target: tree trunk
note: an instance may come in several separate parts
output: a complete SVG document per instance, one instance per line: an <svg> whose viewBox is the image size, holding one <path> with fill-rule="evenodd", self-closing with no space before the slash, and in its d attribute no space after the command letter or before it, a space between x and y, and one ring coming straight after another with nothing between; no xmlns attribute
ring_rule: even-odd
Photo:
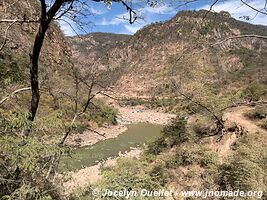
<svg viewBox="0 0 267 200"><path fill-rule="evenodd" d="M41 50L44 40L46 31L47 31L49 24L45 17L44 19L41 19L41 20L38 32L35 38L35 40L31 57L30 75L31 83L32 97L31 101L30 114L29 120L32 121L34 121L38 107L40 98L39 84L38 75L38 66L39 58Z"/></svg>
<svg viewBox="0 0 267 200"><path fill-rule="evenodd" d="M48 29L49 25L56 14L64 3L68 2L72 2L74 0L56 0L49 10L47 12L46 9L46 5L45 0L40 0L41 4L41 13L39 29L37 35L36 35L32 53L31 58L30 74L31 84L32 96L30 110L30 115L29 119L30 121L34 121L38 107L40 98L39 84L38 75L38 66L39 58L41 50L44 40L46 32Z"/></svg>

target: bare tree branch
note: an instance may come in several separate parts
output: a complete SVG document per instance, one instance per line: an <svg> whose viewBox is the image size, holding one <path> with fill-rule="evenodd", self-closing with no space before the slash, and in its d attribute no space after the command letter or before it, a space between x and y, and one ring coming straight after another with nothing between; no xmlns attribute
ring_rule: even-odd
<svg viewBox="0 0 267 200"><path fill-rule="evenodd" d="M217 129L216 134L221 134L223 127L224 129L224 124L221 118L218 116L210 109L202 103L198 101L192 100L194 99L190 97L185 94L181 91L180 91L178 87L174 81L172 81L173 86L175 87L177 92L182 96L188 100L192 102L200 107L204 109L213 116L213 117L216 121L217 126L218 130Z"/></svg>
<svg viewBox="0 0 267 200"><path fill-rule="evenodd" d="M211 5L209 9L209 11L208 9L203 18L204 19L207 17L208 13L212 11L213 7L213 5L214 7L216 3L217 4L219 0L215 0Z"/></svg>
<svg viewBox="0 0 267 200"><path fill-rule="evenodd" d="M31 89L31 87L26 87L24 88L23 88L16 90L10 94L8 95L0 101L0 106L2 104L11 97L17 94L18 93L25 91L27 91Z"/></svg>
<svg viewBox="0 0 267 200"><path fill-rule="evenodd" d="M90 85L85 81L84 82L84 78L82 77L79 78L77 74L75 72L74 75L75 80L77 86L77 81L78 79L88 87L88 93L86 102L83 106L82 111L78 112L77 107L77 100L76 98L80 98L77 95L77 93L79 89L79 87L74 88L76 89L76 96L75 101L75 112L76 112L68 129L64 135L64 136L59 144L62 145L64 144L67 138L71 132L73 128L74 122L75 124L76 119L86 112L88 108L91 103L92 99L95 98L96 95L101 93L103 91L101 90L99 91L93 94L92 95L93 89L94 85L95 87L96 81L95 83L95 79L93 76Z"/></svg>
<svg viewBox="0 0 267 200"><path fill-rule="evenodd" d="M9 24L5 31L4 40L1 46L0 47L0 52L5 46L7 41L7 37L9 29L13 26L11 25L14 25L15 22L11 22L13 23Z"/></svg>
<svg viewBox="0 0 267 200"><path fill-rule="evenodd" d="M21 23L19 24L26 23L37 23L40 21L36 19L0 19L0 23Z"/></svg>
<svg viewBox="0 0 267 200"><path fill-rule="evenodd" d="M267 12L263 12L263 11L256 8L252 6L248 3L243 0L240 0L243 4L255 11L262 14L267 15ZM264 10L266 7L266 1L265 3Z"/></svg>
<svg viewBox="0 0 267 200"><path fill-rule="evenodd" d="M95 130L91 129L87 127L86 129L99 135L105 138L106 138L105 134L106 136L106 133L103 133L103 134Z"/></svg>

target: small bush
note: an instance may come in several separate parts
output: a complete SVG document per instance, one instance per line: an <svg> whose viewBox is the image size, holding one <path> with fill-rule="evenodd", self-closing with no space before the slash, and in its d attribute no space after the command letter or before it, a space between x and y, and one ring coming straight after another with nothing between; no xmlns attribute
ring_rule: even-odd
<svg viewBox="0 0 267 200"><path fill-rule="evenodd" d="M143 189L154 190L163 189L166 182L165 165L164 161L157 159L151 163L144 160L138 160L130 158L122 158L117 161L117 164L113 167L104 168L102 171L103 178L97 183L96 187L103 193L107 189L114 191L126 190L131 191L139 191ZM133 196L128 199L136 200L151 199L148 197L146 198L137 196L137 197ZM102 197L101 199L119 199L116 197Z"/></svg>
<svg viewBox="0 0 267 200"><path fill-rule="evenodd" d="M253 190L257 191L264 190L264 172L262 168L258 166L258 164L246 159L242 159L244 160L235 160L233 161L229 164L223 165L221 174L222 178L222 185L224 189L229 190L237 190L237 189L245 191Z"/></svg>
<svg viewBox="0 0 267 200"><path fill-rule="evenodd" d="M137 98L131 98L126 100L125 99L124 105L129 106L133 106L142 105L146 103L145 100Z"/></svg>
<svg viewBox="0 0 267 200"><path fill-rule="evenodd" d="M262 128L267 129L267 120L266 119L262 121L261 126Z"/></svg>
<svg viewBox="0 0 267 200"><path fill-rule="evenodd" d="M245 99L254 101L258 101L263 98L263 97L267 95L267 92L266 85L258 82L255 82L251 84L244 89L241 94L241 97Z"/></svg>
<svg viewBox="0 0 267 200"><path fill-rule="evenodd" d="M79 134L82 134L86 129L87 131L87 126L85 124L77 123L75 128L75 132Z"/></svg>
<svg viewBox="0 0 267 200"><path fill-rule="evenodd" d="M253 120L257 119L261 119L259 120L266 118L267 114L267 108L263 106L256 106L258 107L254 107L256 108L252 110L247 112L245 115L249 118Z"/></svg>
<svg viewBox="0 0 267 200"><path fill-rule="evenodd" d="M86 113L85 116L88 120L92 120L98 124L98 126L103 126L104 123L113 124L117 124L116 117L116 116L118 112L114 107L107 106L104 102L98 99L94 99L93 102L93 103Z"/></svg>
<svg viewBox="0 0 267 200"><path fill-rule="evenodd" d="M215 129L215 124L210 118L203 116L198 116L198 117L194 123L192 125L193 130L197 135L197 136L201 137L210 135Z"/></svg>
<svg viewBox="0 0 267 200"><path fill-rule="evenodd" d="M218 156L216 155L217 154L211 151L204 151L203 154L202 158L200 162L201 166L206 167L213 165L216 165L218 162Z"/></svg>
<svg viewBox="0 0 267 200"><path fill-rule="evenodd" d="M194 139L194 135L187 129L187 122L184 118L180 118L178 117L172 121L171 125L169 125L165 126L163 130L164 136L168 141L168 145L171 147L185 142L190 141Z"/></svg>
<svg viewBox="0 0 267 200"><path fill-rule="evenodd" d="M166 142L164 137L161 137L159 138L155 141L149 144L148 145L148 149L147 147L146 153L149 154L157 155L162 152L162 151L168 147L167 142Z"/></svg>
<svg viewBox="0 0 267 200"><path fill-rule="evenodd" d="M166 168L174 168L178 166L176 165L180 163L177 163L177 160L175 154L168 152L167 153L163 153L157 156L157 157L165 162Z"/></svg>
<svg viewBox="0 0 267 200"><path fill-rule="evenodd" d="M167 177L168 177L166 169L166 163L161 159L156 159L154 162L149 165L148 172L152 179L153 180L157 182L161 185L164 186L167 182Z"/></svg>
<svg viewBox="0 0 267 200"><path fill-rule="evenodd" d="M15 83L19 83L24 82L26 75L25 69L27 68L28 62L28 57L17 54L19 55L14 55L10 52L8 51L3 54L1 52L0 57L0 85L4 87L9 84Z"/></svg>
<svg viewBox="0 0 267 200"><path fill-rule="evenodd" d="M176 153L177 158L178 162L182 164L183 165L188 165L197 164L200 159L200 156L198 151L200 150L196 149L184 149L182 150L178 149Z"/></svg>
<svg viewBox="0 0 267 200"><path fill-rule="evenodd" d="M220 185L223 190L235 190L237 189L245 191L253 190L258 191L263 191L264 194L267 190L266 183L267 162L267 148L263 139L264 135L260 132L253 134L249 134L239 139L235 146L235 150L234 154L229 163L224 164L220 169L220 173L221 181Z"/></svg>
<svg viewBox="0 0 267 200"><path fill-rule="evenodd" d="M186 175L187 178L192 179L197 176L197 173L195 171L192 170L188 171L188 173Z"/></svg>
<svg viewBox="0 0 267 200"><path fill-rule="evenodd" d="M164 127L163 132L163 136L154 142L150 144L149 144L147 152L152 154L157 155L163 151L164 149L171 148L174 146L191 140L194 139L194 135L188 130L186 126L187 124L186 120L182 118L177 118L172 121L171 125L168 125Z"/></svg>
<svg viewBox="0 0 267 200"><path fill-rule="evenodd" d="M189 165L198 164L203 167L206 167L217 164L218 159L216 154L211 151L210 151L207 149L205 149L199 145L195 144L191 145L189 145L182 149L177 148L176 154L177 162L183 165Z"/></svg>
<svg viewBox="0 0 267 200"><path fill-rule="evenodd" d="M183 149L177 148L176 151L176 155L177 163L180 163L182 165L188 165L197 164L199 161L200 160L199 151L200 150L198 146L191 146Z"/></svg>

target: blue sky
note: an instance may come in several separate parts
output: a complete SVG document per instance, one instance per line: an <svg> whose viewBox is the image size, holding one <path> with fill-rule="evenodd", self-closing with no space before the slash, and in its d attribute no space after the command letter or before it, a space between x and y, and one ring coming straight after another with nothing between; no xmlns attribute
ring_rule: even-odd
<svg viewBox="0 0 267 200"><path fill-rule="evenodd" d="M108 32L122 34L134 34L136 31L149 24L155 22L165 21L172 18L178 11L185 10L191 10L208 9L214 0L199 0L186 5L181 6L181 0L160 0L158 4L154 7L148 6L145 0L133 0L130 2L126 1L137 13L143 19L139 19L134 24L130 24L127 20L129 16L124 6L120 3L113 3L109 9L103 2L99 3L94 2L90 3L89 10L91 14L83 18L84 21L88 22L88 25L84 26L85 32L78 29L75 23L67 19L64 21L60 21L61 28L66 35L71 36L78 34L84 34L92 32ZM240 0L220 0L212 9L217 12L224 10L229 12L235 19L242 20L241 16L248 16L253 19L247 22L255 24L267 25L267 15L258 14L246 6L242 4ZM264 5L265 0L249 0L249 3L256 8L261 9Z"/></svg>

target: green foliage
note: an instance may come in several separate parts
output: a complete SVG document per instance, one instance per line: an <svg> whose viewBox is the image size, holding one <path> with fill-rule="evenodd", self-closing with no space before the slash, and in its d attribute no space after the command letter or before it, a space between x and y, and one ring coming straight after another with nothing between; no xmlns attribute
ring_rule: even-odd
<svg viewBox="0 0 267 200"><path fill-rule="evenodd" d="M171 97L167 98L163 98L161 99L156 97L152 97L147 103L147 107L151 109L161 108L165 109L169 111L173 111L173 109L178 103L178 101L174 98Z"/></svg>
<svg viewBox="0 0 267 200"><path fill-rule="evenodd" d="M90 107L86 113L85 116L88 120L92 120L96 122L99 125L97 126L102 126L104 123L115 124L113 125L117 124L116 117L116 116L118 112L115 108L105 105L106 104L102 101L98 99L94 99L93 101L93 105L91 106Z"/></svg>
<svg viewBox="0 0 267 200"><path fill-rule="evenodd" d="M58 161L60 154L65 150L57 145L47 144L42 141L43 137L39 137L37 130L28 119L28 113L13 111L8 111L0 110L0 147L1 145L0 154L0 196L4 199L20 200L48 198L49 196L53 199L57 198L59 194L57 190L59 189L53 184L52 179L55 173L55 165Z"/></svg>
<svg viewBox="0 0 267 200"><path fill-rule="evenodd" d="M74 126L76 127L74 128L75 132L77 132L79 134L83 134L83 132L87 130L87 125L86 125L82 123L76 123Z"/></svg>
<svg viewBox="0 0 267 200"><path fill-rule="evenodd" d="M219 186L218 182L220 175L220 166L219 164L217 155L214 154L214 158L216 159L216 164L212 164L206 165L208 166L203 169L205 169L203 173L201 174L202 182L202 188L204 189L209 188L209 190L218 190Z"/></svg>
<svg viewBox="0 0 267 200"><path fill-rule="evenodd" d="M264 97L266 97L267 93L266 84L264 84L257 82L253 82L253 83L249 85L242 91L241 96L242 98L255 101L259 101L260 100Z"/></svg>
<svg viewBox="0 0 267 200"><path fill-rule="evenodd" d="M178 144L181 143L188 141L192 139L192 135L190 135L188 131L186 126L187 122L186 119L182 118L176 118L171 125L168 125L164 127L163 132L165 137L168 138L168 142L170 146L173 146Z"/></svg>
<svg viewBox="0 0 267 200"><path fill-rule="evenodd" d="M94 187L90 185L89 186L82 188L80 188L71 193L68 198L70 200L88 200L88 199L92 200L96 200L97 198L97 196L95 194L96 190L98 192L99 190Z"/></svg>
<svg viewBox="0 0 267 200"><path fill-rule="evenodd" d="M198 136L201 138L201 137L211 135L215 126L214 121L212 121L210 117L207 117L202 115L198 115L195 121L195 122L192 123L191 126L193 130L196 134Z"/></svg>
<svg viewBox="0 0 267 200"><path fill-rule="evenodd" d="M223 183L223 187L227 190L231 191L239 189L243 191L248 191L250 190L255 191L259 191L263 190L265 186L264 183L264 176L265 178L264 171L257 164L249 160L245 159L241 160L237 160L233 161L229 164L222 167L222 172L221 174Z"/></svg>
<svg viewBox="0 0 267 200"><path fill-rule="evenodd" d="M161 137L159 138L153 142L148 144L148 149L147 147L146 153L149 154L157 155L163 151L168 147L168 145L165 139L165 137Z"/></svg>
<svg viewBox="0 0 267 200"><path fill-rule="evenodd" d="M267 114L267 110L266 106L257 106L252 110L248 111L245 115L249 118L253 120L260 120L266 118Z"/></svg>
<svg viewBox="0 0 267 200"><path fill-rule="evenodd" d="M188 144L183 148L177 148L176 151L176 155L177 163L179 163L182 165L190 165L197 164L203 167L207 167L212 165L216 165L218 161L217 155L211 151L207 149L206 149L201 146L197 144Z"/></svg>
<svg viewBox="0 0 267 200"><path fill-rule="evenodd" d="M177 160L175 154L171 152L166 152L159 154L157 157L157 159L159 159L163 161L164 161L165 165L165 168L168 169L172 168L176 168L179 163L177 163ZM147 154L146 156L148 156Z"/></svg>
<svg viewBox="0 0 267 200"><path fill-rule="evenodd" d="M204 167L208 167L213 165L217 165L218 163L218 155L212 151L210 149L210 151L206 149L205 149L201 152L202 158L200 162L200 165Z"/></svg>
<svg viewBox="0 0 267 200"><path fill-rule="evenodd" d="M267 192L266 184L267 185L266 179L267 167L267 148L264 142L261 143L263 135L258 133L251 135L247 135L238 142L235 147L235 153L233 157L229 163L222 165L221 170L221 188L228 190L234 190L239 189L245 191L253 190L254 191L262 191Z"/></svg>
<svg viewBox="0 0 267 200"><path fill-rule="evenodd" d="M207 26L203 26L199 29L199 33L202 35L206 35L210 32L211 28L212 27Z"/></svg>
<svg viewBox="0 0 267 200"><path fill-rule="evenodd" d="M0 54L0 86L4 87L10 84L15 83L21 82L25 81L26 71L28 63L28 58L23 55L15 55L8 51L3 53L1 51Z"/></svg>
<svg viewBox="0 0 267 200"><path fill-rule="evenodd" d="M46 136L44 135L51 136L56 136L62 134L62 133L64 129L65 128L64 123L66 123L64 119L64 115L62 111L60 110L55 110L46 115L42 117L36 118L35 122L31 125L38 134L39 135Z"/></svg>
<svg viewBox="0 0 267 200"><path fill-rule="evenodd" d="M126 197L101 197L101 194L104 194L106 190L117 191L141 191L142 189L153 190L163 189L166 182L165 165L164 161L155 159L150 165L146 160L137 160L130 158L120 158L115 166L111 167L107 167L102 169L102 174L103 178L95 185L93 187L94 189L99 191L99 195L92 196L92 188L91 186L78 193L79 198L72 198L75 199L122 199L126 199ZM135 197L129 197L129 199L136 200L141 200L149 199L149 197L140 197L139 195ZM158 199L157 197L153 198L154 199Z"/></svg>
<svg viewBox="0 0 267 200"><path fill-rule="evenodd" d="M203 99L203 102L205 102L205 105L209 105L211 110L214 110L215 113L219 113L221 109L223 109L228 106L231 105L232 101L231 103L232 98L234 98L232 94L230 93L231 94L224 93L224 95L220 95L217 93L219 93L218 89L217 91L212 88L212 86L210 87L206 87L203 89L201 98Z"/></svg>
<svg viewBox="0 0 267 200"><path fill-rule="evenodd" d="M239 141L234 147L236 151L234 156L234 160L242 159L245 158L251 160L251 161L256 163L267 172L267 161L266 163L267 157L267 146L266 148L264 137L265 139L265 135L260 133L254 133L256 134L247 135L240 139Z"/></svg>
<svg viewBox="0 0 267 200"><path fill-rule="evenodd" d="M263 120L262 119L261 127L265 129L267 129L267 119Z"/></svg>
<svg viewBox="0 0 267 200"><path fill-rule="evenodd" d="M181 108L184 110L189 114L192 114L201 113L202 111L201 107L197 105L193 102L192 101L188 101L186 102L185 102L183 107Z"/></svg>
<svg viewBox="0 0 267 200"><path fill-rule="evenodd" d="M8 111L6 111L2 109L0 109L0 133L4 135L7 134L13 135L16 131L23 129L29 129L31 124L28 119L29 113L13 111L12 110Z"/></svg>
<svg viewBox="0 0 267 200"><path fill-rule="evenodd" d="M183 118L177 118L173 120L171 124L164 127L163 132L163 136L154 142L150 144L149 144L148 148L147 153L155 154L156 155L163 151L163 150L167 148L171 148L174 146L194 139L194 135L187 129L186 125L187 123L185 119Z"/></svg>
<svg viewBox="0 0 267 200"><path fill-rule="evenodd" d="M17 189L9 196L4 196L3 195L2 200L24 200L33 199L48 200L52 200L51 196L47 195L42 195L41 193L43 192L37 187L32 187L28 185L23 185L23 186L18 189Z"/></svg>
<svg viewBox="0 0 267 200"><path fill-rule="evenodd" d="M142 156L139 160L130 158L121 158L117 160L117 164L114 166L106 167L102 168L102 174L103 178L98 182L94 185L86 188L81 191L77 191L73 196L73 200L75 199L79 199L83 200L88 199L126 199L126 197L101 197L101 194L104 194L106 190L117 191L136 191L140 194L141 189L146 189L151 191L154 190L164 189L165 184L167 183L168 175L166 169L166 162L160 158L158 159L153 156L148 155L146 156ZM129 197L129 199L136 200L140 200L151 199L151 197L142 197L136 196ZM98 192L99 195L92 195L93 190ZM162 198L153 197L153 199L160 199Z"/></svg>
<svg viewBox="0 0 267 200"><path fill-rule="evenodd" d="M197 176L196 172L194 171L189 171L186 175L187 178L192 179Z"/></svg>

